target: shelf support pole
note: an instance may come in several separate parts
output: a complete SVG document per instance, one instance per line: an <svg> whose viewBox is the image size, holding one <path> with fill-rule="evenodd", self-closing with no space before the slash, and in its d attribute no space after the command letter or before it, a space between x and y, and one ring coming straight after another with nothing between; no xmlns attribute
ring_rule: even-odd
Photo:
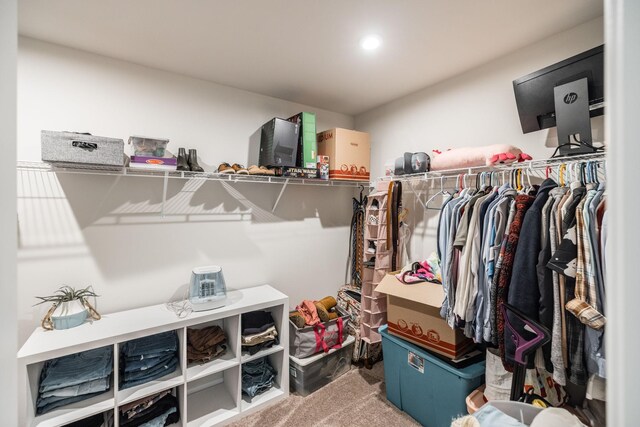
<svg viewBox="0 0 640 427"><path fill-rule="evenodd" d="M165 171L163 179L163 191L162 198L161 213L161 217L164 218L165 216L165 208L166 200L168 185L168 173L169 172Z"/></svg>
<svg viewBox="0 0 640 427"><path fill-rule="evenodd" d="M274 213L284 192L289 182L289 179L287 178L284 183L276 200L271 211L273 213Z"/></svg>

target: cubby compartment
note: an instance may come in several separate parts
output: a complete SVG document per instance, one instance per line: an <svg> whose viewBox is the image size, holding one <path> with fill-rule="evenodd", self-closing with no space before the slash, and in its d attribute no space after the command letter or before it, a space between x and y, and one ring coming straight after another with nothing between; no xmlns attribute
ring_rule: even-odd
<svg viewBox="0 0 640 427"><path fill-rule="evenodd" d="M242 411L251 411L259 406L259 405L284 394L286 389L288 392L288 371L285 366L288 366L288 360L283 359L285 356L284 351L279 351L266 356L267 360L276 372L273 386L267 390L253 397L251 397L243 393L242 396L241 407ZM282 363L286 361L286 365Z"/></svg>
<svg viewBox="0 0 640 427"><path fill-rule="evenodd" d="M361 337L366 341L370 343L376 343L381 341L381 336L378 332L378 327L373 327L370 325L363 323L360 326Z"/></svg>
<svg viewBox="0 0 640 427"><path fill-rule="evenodd" d="M285 317L283 306L276 306L272 307L268 307L262 310L255 310L258 311L265 311L271 313L277 333L277 343L269 347L260 350L254 354L250 354L250 352L245 349L241 349L241 361L243 363L263 357L282 350L286 344L283 341L283 332L285 328L288 328L288 317ZM244 329L241 321L240 331L241 337L241 347L242 345L242 333ZM283 323L286 319L287 324Z"/></svg>
<svg viewBox="0 0 640 427"><path fill-rule="evenodd" d="M99 391L85 399L67 403L38 414L37 404L42 372L48 361L44 361L31 364L26 367L28 384L27 385L28 400L27 407L28 417L33 421L28 425L35 426L59 426L80 420L106 411L114 406L113 345L89 351L104 351L111 356L106 366L111 371L108 375L108 390ZM74 377L82 372L87 376L91 376L90 366L81 366L84 351L63 356L65 361L70 361ZM62 360L61 358L55 358L50 360L53 365L55 359ZM77 363L69 358L78 358Z"/></svg>
<svg viewBox="0 0 640 427"><path fill-rule="evenodd" d="M368 239L377 239L379 234L379 226L367 223L366 222L365 233L365 238Z"/></svg>
<svg viewBox="0 0 640 427"><path fill-rule="evenodd" d="M187 365L186 371L187 381L195 380L227 369L239 365L240 345L240 315L233 316L200 324L187 328L186 334L186 354L185 358ZM223 354L216 356L211 360L206 362L189 361L189 336L190 330L204 330L213 326L217 326L221 328L224 333L226 341L225 345L226 349Z"/></svg>
<svg viewBox="0 0 640 427"><path fill-rule="evenodd" d="M120 426L125 421L132 421L137 416L144 416L146 419L140 421L147 423L161 416L174 407L175 407L177 415L169 414L167 421L171 421L167 426L183 426L182 422L184 415L184 407L183 403L184 389L184 385L167 388L159 390L143 398L134 400L127 403L121 403L118 408L118 419ZM128 414L130 410L134 414ZM140 414L143 410L146 414ZM149 402L153 400L152 404Z"/></svg>
<svg viewBox="0 0 640 427"><path fill-rule="evenodd" d="M385 197L385 193L377 193L380 195L369 195L367 205L366 207L367 211L377 211L386 208L386 202L387 198Z"/></svg>
<svg viewBox="0 0 640 427"><path fill-rule="evenodd" d="M363 254L365 258L376 255L378 244L378 240L376 239L366 239L364 240L365 246Z"/></svg>
<svg viewBox="0 0 640 427"><path fill-rule="evenodd" d="M374 287L381 282L384 277L386 276L388 269L384 268L378 268L373 271L372 276L372 282L373 282L375 286Z"/></svg>
<svg viewBox="0 0 640 427"><path fill-rule="evenodd" d="M378 313L372 313L367 311L363 311L362 316L362 322L372 328L377 328L385 323L386 323L386 312Z"/></svg>
<svg viewBox="0 0 640 427"><path fill-rule="evenodd" d="M373 278L374 272L374 270L372 269L363 269L362 278L362 282L371 282Z"/></svg>
<svg viewBox="0 0 640 427"><path fill-rule="evenodd" d="M238 365L225 370L191 381L187 382L187 427L199 427L212 426L225 421L240 413L238 402L240 394L240 366Z"/></svg>
<svg viewBox="0 0 640 427"><path fill-rule="evenodd" d="M386 295L381 293L376 292L375 290L378 285L378 283L369 281L370 282L363 282L362 287L362 293L367 296L374 298L377 298L386 297Z"/></svg>
<svg viewBox="0 0 640 427"><path fill-rule="evenodd" d="M364 311L368 311L372 313L382 313L386 312L387 304L387 296L379 297L375 298L362 295L363 301L362 307Z"/></svg>
<svg viewBox="0 0 640 427"><path fill-rule="evenodd" d="M156 393L162 390L178 386L183 383L182 360L182 354L181 350L184 346L184 339L185 329L169 331L119 343L118 346L118 381L119 387L118 396L118 403L123 404L128 403ZM157 348L158 340L166 341L168 345L173 346L169 337L174 334L177 339L177 345L174 353L171 351L166 351L159 357L165 359L157 365L151 365L141 372L151 372L152 369L160 370L159 377L151 377L144 382L129 387L125 374L128 363L125 359L124 351L128 348L133 348L137 353L139 349L143 352L150 342L153 348ZM155 358L143 354L140 361L151 360ZM177 365L173 358L174 354L177 358ZM163 369L167 372L161 375ZM157 354L152 354L152 356L157 356ZM171 367L176 364L175 368Z"/></svg>
<svg viewBox="0 0 640 427"><path fill-rule="evenodd" d="M63 425L63 427L92 427L115 426L115 413L112 409L107 411L102 412L89 416L85 417L79 420Z"/></svg>

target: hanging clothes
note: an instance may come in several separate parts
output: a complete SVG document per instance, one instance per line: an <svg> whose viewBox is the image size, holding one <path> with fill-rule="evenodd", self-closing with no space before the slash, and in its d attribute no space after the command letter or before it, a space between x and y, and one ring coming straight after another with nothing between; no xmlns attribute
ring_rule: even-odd
<svg viewBox="0 0 640 427"><path fill-rule="evenodd" d="M543 215L544 208L547 203L550 191L558 185L551 179L546 179L541 185L535 198L523 219L522 226L522 231L519 238L520 244L513 261L513 270L518 273L511 278L506 299L508 303L532 319L550 328L552 324L553 293L551 288L547 288L539 280L539 271L538 267L540 255L545 256L542 244L543 216L547 221L549 213ZM514 363L515 343L508 338L505 342L505 360L509 363ZM550 361L551 348L549 344L543 347L545 358L546 371L552 372L553 368ZM548 234L544 233L545 243ZM548 222L544 227L548 231Z"/></svg>
<svg viewBox="0 0 640 427"><path fill-rule="evenodd" d="M522 188L520 181L521 171L511 175L516 178L518 191L508 182L499 187L465 188L443 200L437 233L437 252L440 258L444 298L440 313L451 327L460 329L476 342L496 347L505 368L510 370L514 361L515 346L505 330L500 304L507 302L550 330L552 340L539 351L532 364L559 388L570 383L581 385L588 383L598 384L606 375L604 345L606 286L606 231L607 223L605 186L588 174L579 173L577 166L572 167L575 182L566 187L563 174L560 180L561 186L553 179L545 179L541 185Z"/></svg>

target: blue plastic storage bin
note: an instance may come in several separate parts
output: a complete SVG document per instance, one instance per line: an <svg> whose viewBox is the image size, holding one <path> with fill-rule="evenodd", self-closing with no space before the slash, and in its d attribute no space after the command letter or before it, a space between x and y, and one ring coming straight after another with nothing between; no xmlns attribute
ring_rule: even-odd
<svg viewBox="0 0 640 427"><path fill-rule="evenodd" d="M484 383L485 363L484 361L459 369L455 368L436 358L420 347L389 334L386 325L379 328L382 339L385 378L387 399L400 409L404 411L426 427L449 427L453 418L467 414L465 399L472 391Z"/></svg>

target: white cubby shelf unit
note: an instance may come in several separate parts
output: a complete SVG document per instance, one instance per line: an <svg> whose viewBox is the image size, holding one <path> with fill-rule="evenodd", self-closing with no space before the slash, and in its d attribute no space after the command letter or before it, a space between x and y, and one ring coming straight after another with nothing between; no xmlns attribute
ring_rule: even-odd
<svg viewBox="0 0 640 427"><path fill-rule="evenodd" d="M47 331L38 327L27 340L18 353L19 372L26 386L26 414L22 414L21 425L35 427L57 427L101 413L114 411L115 427L119 426L119 406L123 405L165 390L171 390L178 399L180 407L180 422L175 426L194 427L220 425L228 423L285 398L289 393L288 362L289 358L288 297L269 285L228 291L227 305L217 309L192 313L182 319L163 304L103 315L101 320L65 330ZM42 415L36 415L35 409L40 373L46 360L105 346L112 346L114 351L112 385L109 391L89 399L58 408ZM119 388L119 350L123 342L168 331L176 331L179 339L179 368L161 378L123 390ZM279 344L252 355L241 352L241 314L258 310L271 311L279 337ZM227 350L225 354L205 364L187 364L186 342L187 329L207 327L212 325L222 326L227 338ZM266 356L277 372L275 386L252 399L241 393L241 364Z"/></svg>

